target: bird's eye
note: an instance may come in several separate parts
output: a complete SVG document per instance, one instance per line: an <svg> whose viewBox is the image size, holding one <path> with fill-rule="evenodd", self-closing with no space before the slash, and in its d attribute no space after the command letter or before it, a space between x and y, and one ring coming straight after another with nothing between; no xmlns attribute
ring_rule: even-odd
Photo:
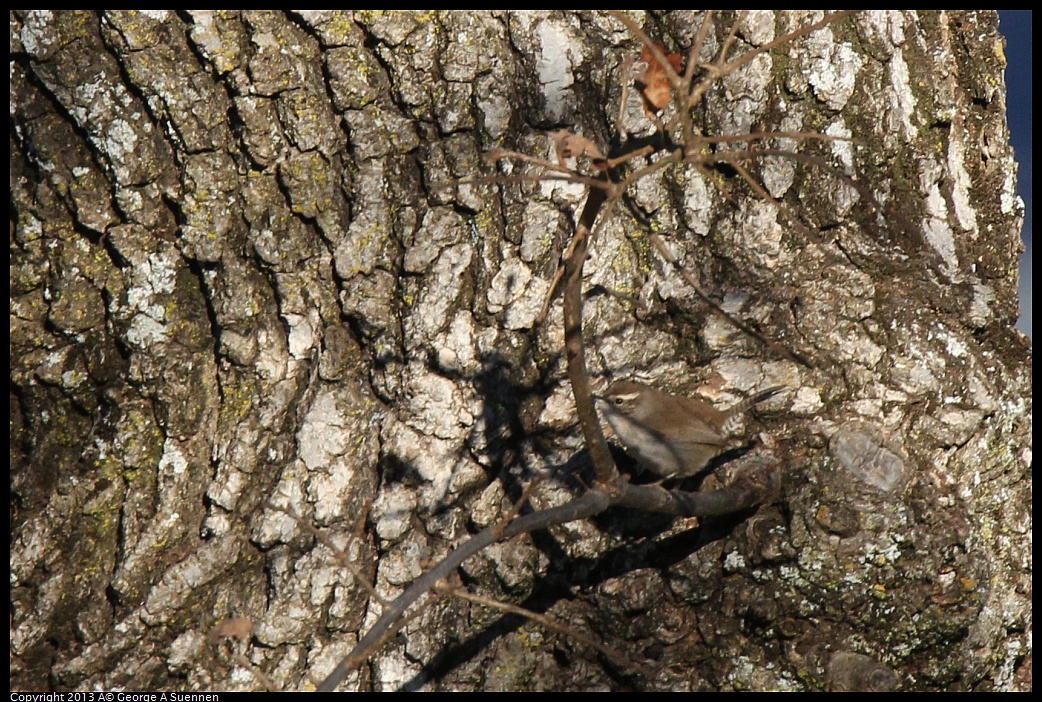
<svg viewBox="0 0 1042 702"><path fill-rule="evenodd" d="M623 398L616 398L612 401L617 405L622 405L624 402Z"/></svg>

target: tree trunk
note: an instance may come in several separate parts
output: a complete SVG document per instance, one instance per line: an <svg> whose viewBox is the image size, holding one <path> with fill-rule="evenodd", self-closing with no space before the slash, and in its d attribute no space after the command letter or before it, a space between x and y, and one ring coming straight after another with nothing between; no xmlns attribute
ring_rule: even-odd
<svg viewBox="0 0 1042 702"><path fill-rule="evenodd" d="M309 689L346 654L392 596L471 533L502 518L537 473L547 474L530 499L539 508L583 491L581 444L565 379L560 306L536 323L585 193L581 184L538 178L531 164L484 159L497 146L555 161L552 133L568 129L608 151L624 142L661 142L633 84L642 44L618 19L597 12L97 13L30 11L11 15L11 687L18 690ZM703 135L777 131L853 138L849 141L795 136L713 146L713 154L765 150L741 161L671 167L638 180L596 233L586 266L585 342L592 376L632 377L724 405L770 384L790 386L754 419L757 449L783 461L781 492L757 511L700 523L619 511L508 541L473 557L460 572L461 588L543 612L622 654L621 663L573 636L448 595L423 610L340 689L562 690L1023 689L1030 685L1031 370L1028 344L1014 332L1021 205L1006 124L1002 45L995 12L859 12L768 50L713 84L693 114ZM731 314L811 361L804 367L727 326L650 246L652 231ZM822 18L821 13L753 12L740 18L729 56L737 56ZM669 51L685 56L705 18L699 12L630 15ZM724 11L708 30L701 62L716 57L737 17ZM727 456L704 485L728 479ZM772 200L741 176L746 167Z"/></svg>

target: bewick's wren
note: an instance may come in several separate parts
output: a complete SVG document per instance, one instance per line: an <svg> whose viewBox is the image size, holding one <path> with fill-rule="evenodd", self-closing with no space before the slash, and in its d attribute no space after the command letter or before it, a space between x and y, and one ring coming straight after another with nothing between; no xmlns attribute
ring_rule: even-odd
<svg viewBox="0 0 1042 702"><path fill-rule="evenodd" d="M602 395L596 397L603 415L630 454L645 468L663 477L688 477L699 473L710 461L728 448L728 437L737 417L757 404L785 389L782 385L768 388L722 411L701 400L670 395L644 384L627 381L618 381L611 384Z"/></svg>

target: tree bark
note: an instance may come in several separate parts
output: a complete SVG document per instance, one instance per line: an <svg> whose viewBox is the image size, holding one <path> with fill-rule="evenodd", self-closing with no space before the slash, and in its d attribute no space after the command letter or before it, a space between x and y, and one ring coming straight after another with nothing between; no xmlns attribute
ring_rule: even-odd
<svg viewBox="0 0 1042 702"><path fill-rule="evenodd" d="M491 166L482 156L498 146L551 159L556 129L581 134L604 149L658 137L632 82L642 43L614 17L586 12L22 12L11 13L11 686L13 690L308 689L335 667L392 596L476 530L497 523L537 472L549 473L530 499L536 508L562 503L582 491L583 456L565 377L560 306L535 323L585 195L577 184L536 178L528 164ZM782 488L774 503L732 518L689 522L620 511L494 545L461 568L461 587L545 613L625 654L635 666L620 665L578 639L447 596L425 609L341 689L555 690L1024 689L1031 684L1031 377L1029 345L1014 331L1021 208L1006 124L1002 45L995 12L859 12L771 50L714 83L694 114L705 135L776 131L850 137L853 142L790 137L757 142L763 154L734 166L676 166L639 180L594 236L586 266L585 343L591 375L628 376L726 404L760 386L790 385L753 423L757 449L782 460ZM651 231L731 314L812 360L813 369L779 356L721 321L650 246ZM736 56L822 18L817 12L752 12L739 19L732 52ZM632 13L647 34L685 56L705 18L703 12ZM700 61L712 60L737 19L723 11L710 29ZM775 201L764 200L740 175L747 167ZM704 482L727 481L728 462ZM720 143L717 155L747 148Z"/></svg>

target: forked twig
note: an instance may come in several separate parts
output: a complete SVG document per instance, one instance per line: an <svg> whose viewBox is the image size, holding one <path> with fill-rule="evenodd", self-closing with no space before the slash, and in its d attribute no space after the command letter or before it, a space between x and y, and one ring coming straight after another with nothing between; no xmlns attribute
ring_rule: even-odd
<svg viewBox="0 0 1042 702"><path fill-rule="evenodd" d="M624 191L617 184L611 192L611 196L606 197L605 212L597 221L592 231L584 231L580 236L578 231L571 239L567 248L561 258L561 262L556 271L553 279L544 299L540 312L535 321L536 326L541 324L549 313L549 309L565 275L568 261L575 255L576 247L588 236L595 236L601 225L607 220ZM591 190L587 200L588 204L594 192L602 192ZM584 263L586 254L585 249L582 255Z"/></svg>
<svg viewBox="0 0 1042 702"><path fill-rule="evenodd" d="M685 106L689 109L695 107L711 84L718 78L731 73L759 56L793 40L810 34L838 20L851 14L856 11L842 11L834 13L827 14L817 22L807 25L745 53L732 61L720 65L725 56L721 53L718 57L718 61L711 65L707 75L690 94Z"/></svg>

